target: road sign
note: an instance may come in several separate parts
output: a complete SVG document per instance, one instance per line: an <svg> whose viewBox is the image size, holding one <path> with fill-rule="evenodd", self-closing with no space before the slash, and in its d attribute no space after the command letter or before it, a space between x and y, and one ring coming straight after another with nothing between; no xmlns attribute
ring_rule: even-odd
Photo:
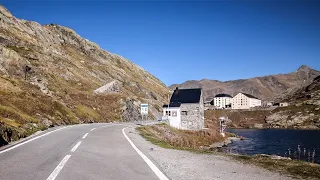
<svg viewBox="0 0 320 180"><path fill-rule="evenodd" d="M148 104L141 104L141 114L144 115L148 115Z"/></svg>

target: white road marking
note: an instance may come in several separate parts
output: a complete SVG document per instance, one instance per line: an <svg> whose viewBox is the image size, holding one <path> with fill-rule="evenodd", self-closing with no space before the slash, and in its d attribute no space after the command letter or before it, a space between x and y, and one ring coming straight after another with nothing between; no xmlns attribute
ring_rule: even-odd
<svg viewBox="0 0 320 180"><path fill-rule="evenodd" d="M93 128L89 131L92 131L96 129L97 128Z"/></svg>
<svg viewBox="0 0 320 180"><path fill-rule="evenodd" d="M142 158L148 165L153 171L160 180L169 180L158 168L158 167L154 165L154 163L143 154L134 144L125 133L125 129L128 127L124 128L123 127L122 131L125 137L131 145Z"/></svg>
<svg viewBox="0 0 320 180"><path fill-rule="evenodd" d="M107 127L119 125L123 125L121 124L109 124L101 127Z"/></svg>
<svg viewBox="0 0 320 180"><path fill-rule="evenodd" d="M75 152L78 147L80 146L81 142L80 140L71 150L71 152Z"/></svg>
<svg viewBox="0 0 320 180"><path fill-rule="evenodd" d="M51 131L39 136L33 138L18 144L14 146L9 148L2 151L0 151L0 155L1 154L5 152L9 151L25 144L35 140L42 137L50 134L57 131L61 130L65 128L66 128L68 127L64 127Z"/></svg>
<svg viewBox="0 0 320 180"><path fill-rule="evenodd" d="M54 170L46 180L54 180L58 175L63 168L64 166L67 162L71 156L72 155L66 155L56 168Z"/></svg>
<svg viewBox="0 0 320 180"><path fill-rule="evenodd" d="M87 137L88 133L87 133L81 138L84 139Z"/></svg>

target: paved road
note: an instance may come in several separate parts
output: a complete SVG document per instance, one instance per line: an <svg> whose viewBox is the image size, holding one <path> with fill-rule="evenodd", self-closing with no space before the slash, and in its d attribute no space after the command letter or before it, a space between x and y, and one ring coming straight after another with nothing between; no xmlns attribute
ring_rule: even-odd
<svg viewBox="0 0 320 180"><path fill-rule="evenodd" d="M86 180L90 179L99 180L122 180L126 180L130 179L135 180L148 180L159 179L154 172L130 144L121 130L128 125L102 124L90 124L88 125L78 125L72 126L58 130L26 143L20 146L5 152L0 152L0 179L3 180L68 180L74 179L79 180Z"/></svg>

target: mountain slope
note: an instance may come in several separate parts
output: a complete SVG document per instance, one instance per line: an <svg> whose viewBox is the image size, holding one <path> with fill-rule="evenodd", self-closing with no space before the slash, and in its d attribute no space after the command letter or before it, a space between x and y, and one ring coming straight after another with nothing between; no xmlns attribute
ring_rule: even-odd
<svg viewBox="0 0 320 180"><path fill-rule="evenodd" d="M302 86L309 84L316 76L320 75L320 72L303 65L297 71L287 74L269 75L271 76L258 77L247 79L243 79L223 82L215 80L209 80L205 79L198 81L193 80L184 82L185 83L172 85L168 88L173 89L176 87L183 88L196 88L201 87L204 91L205 98L209 99L220 93L226 93L234 95L239 92L244 92L255 96L264 100L273 100L278 99L286 95L290 94L294 92Z"/></svg>
<svg viewBox="0 0 320 180"><path fill-rule="evenodd" d="M290 102L290 105L286 107L280 107L274 110L270 116L266 117L266 121L270 127L277 128L299 128L316 129L320 129L320 76L317 76L310 84L299 89L293 93L285 97L283 101Z"/></svg>
<svg viewBox="0 0 320 180"><path fill-rule="evenodd" d="M167 87L158 79L146 71L121 56L110 53L102 49L96 44L79 36L76 32L69 28L53 24L43 26L36 22L21 20L15 17L4 7L0 5L0 133L0 145L27 135L37 130L53 125L95 121L134 120L140 119L139 110L139 104L142 102L150 104L150 118L157 116L168 92ZM104 90L94 94L94 90L105 85ZM25 80L25 67L30 69Z"/></svg>
<svg viewBox="0 0 320 180"><path fill-rule="evenodd" d="M209 128L217 128L219 125L219 117L224 116L228 116L231 120L230 124L227 124L231 127L250 128L283 128L306 129L320 129L320 76L317 76L311 83L286 96L281 99L282 102L289 102L289 106L284 107L270 108L251 110L207 110L205 113L206 123Z"/></svg>

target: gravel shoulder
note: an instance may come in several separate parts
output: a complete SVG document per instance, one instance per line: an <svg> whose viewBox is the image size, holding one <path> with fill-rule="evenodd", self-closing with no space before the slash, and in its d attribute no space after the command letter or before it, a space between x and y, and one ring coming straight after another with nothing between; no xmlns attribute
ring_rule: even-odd
<svg viewBox="0 0 320 180"><path fill-rule="evenodd" d="M136 146L147 156L167 175L169 179L178 180L218 180L223 179L252 180L267 180L271 179L276 180L283 180L292 179L284 175L266 170L262 168L246 164L236 161L231 158L225 156L209 154L200 154L187 151L178 150L161 148L147 141L139 135L134 126L126 129L126 133Z"/></svg>

